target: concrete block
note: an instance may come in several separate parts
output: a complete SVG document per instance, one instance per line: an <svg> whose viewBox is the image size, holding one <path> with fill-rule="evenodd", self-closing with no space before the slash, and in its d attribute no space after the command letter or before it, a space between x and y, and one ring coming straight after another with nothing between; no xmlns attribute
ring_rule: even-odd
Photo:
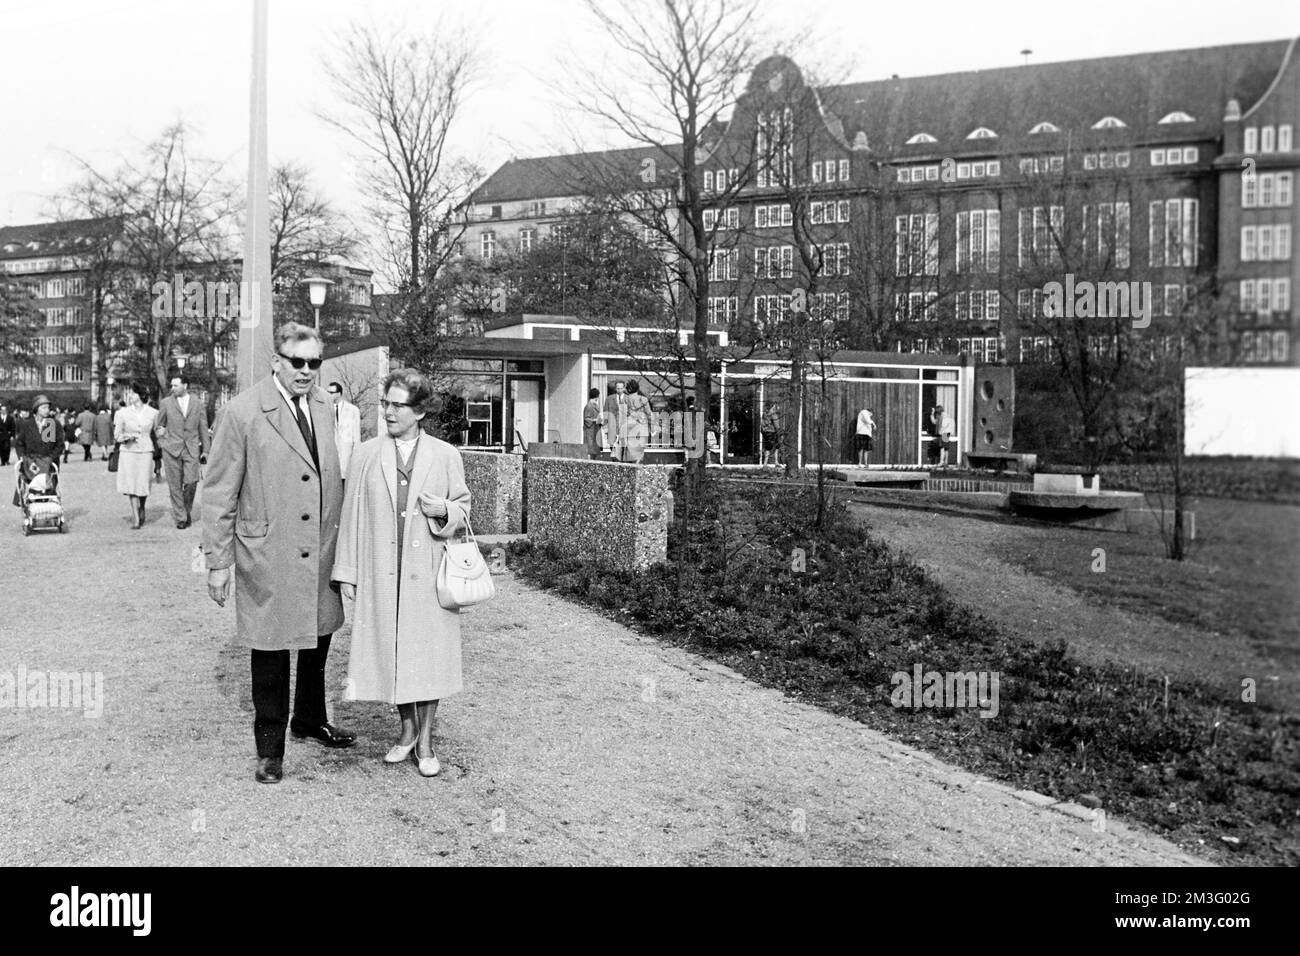
<svg viewBox="0 0 1300 956"><path fill-rule="evenodd" d="M471 520L476 534L520 534L523 529L524 459L518 455L466 451L461 453L465 468L466 482L471 494Z"/></svg>
<svg viewBox="0 0 1300 956"><path fill-rule="evenodd" d="M667 533L671 509L670 478L674 468L667 466L640 466L621 463L557 458L529 458L525 479L529 539L541 546L551 546L580 555L595 563L613 567L644 567L667 560Z"/></svg>

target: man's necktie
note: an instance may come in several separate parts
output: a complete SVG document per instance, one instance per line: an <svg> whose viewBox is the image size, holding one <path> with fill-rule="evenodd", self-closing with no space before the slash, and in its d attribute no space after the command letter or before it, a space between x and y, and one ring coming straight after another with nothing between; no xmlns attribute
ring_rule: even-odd
<svg viewBox="0 0 1300 956"><path fill-rule="evenodd" d="M307 417L302 405L302 398L297 398L294 404L298 426L311 453L312 460L319 472L320 469L316 442L313 433L308 423Z"/></svg>

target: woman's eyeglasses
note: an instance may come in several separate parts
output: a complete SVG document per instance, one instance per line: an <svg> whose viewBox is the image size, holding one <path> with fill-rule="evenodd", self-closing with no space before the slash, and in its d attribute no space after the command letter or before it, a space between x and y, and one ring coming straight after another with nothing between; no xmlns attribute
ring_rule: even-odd
<svg viewBox="0 0 1300 956"><path fill-rule="evenodd" d="M314 371L320 369L324 360L320 358L308 359L287 356L282 353L276 353L280 358L290 363L294 369L301 370L305 366Z"/></svg>
<svg viewBox="0 0 1300 956"><path fill-rule="evenodd" d="M402 408L411 408L414 406L410 403L400 402L392 402L385 400L381 400L379 403L381 409L386 411L391 408L393 409Z"/></svg>

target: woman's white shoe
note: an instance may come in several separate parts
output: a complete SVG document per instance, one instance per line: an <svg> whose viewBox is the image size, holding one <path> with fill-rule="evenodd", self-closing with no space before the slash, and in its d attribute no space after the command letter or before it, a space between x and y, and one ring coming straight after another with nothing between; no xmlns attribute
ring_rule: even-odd
<svg viewBox="0 0 1300 956"><path fill-rule="evenodd" d="M408 745L394 745L383 758L384 762L390 764L396 764L404 762L410 755L416 744L414 741Z"/></svg>
<svg viewBox="0 0 1300 956"><path fill-rule="evenodd" d="M417 750L415 757L420 775L427 777L432 777L437 775L440 770L440 765L436 756L421 757Z"/></svg>

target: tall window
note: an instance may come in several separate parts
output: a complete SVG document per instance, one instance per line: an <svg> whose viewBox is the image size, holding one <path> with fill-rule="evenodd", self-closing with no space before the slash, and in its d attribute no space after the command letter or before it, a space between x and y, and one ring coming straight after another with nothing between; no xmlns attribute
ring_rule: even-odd
<svg viewBox="0 0 1300 956"><path fill-rule="evenodd" d="M709 280L714 281L729 281L738 279L738 271L739 249L724 249L712 248L710 252L709 267Z"/></svg>
<svg viewBox="0 0 1300 956"><path fill-rule="evenodd" d="M1163 201L1152 201L1149 206L1149 266L1196 266L1198 259L1198 222L1199 204L1197 199L1172 199Z"/></svg>
<svg viewBox="0 0 1300 956"><path fill-rule="evenodd" d="M1064 207L1054 205L1021 208L1019 212L1018 263L1021 268L1034 263L1060 267L1061 263L1059 243L1064 219Z"/></svg>
<svg viewBox="0 0 1300 956"><path fill-rule="evenodd" d="M1102 269L1109 267L1127 269L1130 264L1130 206L1126 201L1083 206L1083 251L1086 262Z"/></svg>
<svg viewBox="0 0 1300 956"><path fill-rule="evenodd" d="M956 219L956 271L960 273L973 272L997 272L1000 252L1000 212L996 208L958 212Z"/></svg>
<svg viewBox="0 0 1300 956"><path fill-rule="evenodd" d="M759 278L793 278L793 246L786 246L758 247L754 248L754 277Z"/></svg>
<svg viewBox="0 0 1300 956"><path fill-rule="evenodd" d="M757 187L762 188L790 182L792 165L792 139L793 117L792 110L788 107L781 110L775 110L760 114L757 119L756 152L758 158Z"/></svg>
<svg viewBox="0 0 1300 956"><path fill-rule="evenodd" d="M938 275L938 214L927 213L897 216L895 241L896 249L896 275Z"/></svg>
<svg viewBox="0 0 1300 956"><path fill-rule="evenodd" d="M486 231L481 234L480 242L481 244L481 255L483 259L490 259L494 257L496 250L496 237L494 231Z"/></svg>
<svg viewBox="0 0 1300 956"><path fill-rule="evenodd" d="M520 229L519 238L519 251L525 253L530 252L533 247L536 236L536 230L531 228Z"/></svg>
<svg viewBox="0 0 1300 956"><path fill-rule="evenodd" d="M1243 152L1248 153L1253 153L1257 151L1258 147L1258 131L1257 127L1247 127L1244 132L1243 145Z"/></svg>
<svg viewBox="0 0 1300 956"><path fill-rule="evenodd" d="M710 324L724 324L728 326L733 325L738 315L738 298L734 296L726 297L712 297L708 298L708 315Z"/></svg>

